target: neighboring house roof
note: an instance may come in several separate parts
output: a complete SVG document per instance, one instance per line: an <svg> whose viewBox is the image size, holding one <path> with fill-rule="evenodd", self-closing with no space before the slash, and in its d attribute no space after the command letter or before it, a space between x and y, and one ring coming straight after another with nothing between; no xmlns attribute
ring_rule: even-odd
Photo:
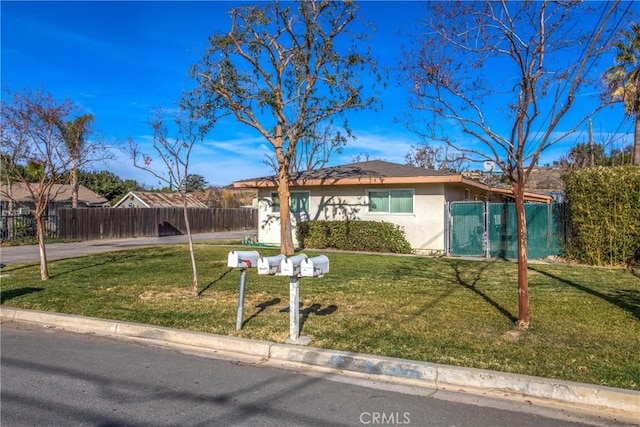
<svg viewBox="0 0 640 427"><path fill-rule="evenodd" d="M172 207L182 207L183 205L182 197L180 193L165 193L151 192L131 191L113 206L114 208L118 207L128 200L134 198L145 207L149 208ZM199 200L192 194L187 194L187 207L192 208L207 208L207 205Z"/></svg>
<svg viewBox="0 0 640 427"><path fill-rule="evenodd" d="M35 203L26 183L13 183L10 188L6 185L0 186L0 200L5 201L11 199L18 203ZM78 191L78 207L109 206L108 200L85 187L80 185ZM72 186L68 184L54 184L50 191L51 202L60 203L72 203ZM32 188L37 190L39 184L35 183L31 183Z"/></svg>
<svg viewBox="0 0 640 427"><path fill-rule="evenodd" d="M459 184L510 197L513 191L506 189L494 188L482 183L463 176L462 174L449 173L407 165L398 164L379 160L370 161L331 167L297 173L291 177L291 186L355 185L394 184L408 185L413 184L444 183ZM277 187L277 177L272 176L236 181L233 185L238 188L264 188ZM527 200L546 202L551 201L551 196L526 192L525 196Z"/></svg>
<svg viewBox="0 0 640 427"><path fill-rule="evenodd" d="M532 170L528 178L527 184L526 186L527 190L536 192L547 193L559 192L564 193L564 183L563 176L566 171L564 168L558 167L539 167Z"/></svg>

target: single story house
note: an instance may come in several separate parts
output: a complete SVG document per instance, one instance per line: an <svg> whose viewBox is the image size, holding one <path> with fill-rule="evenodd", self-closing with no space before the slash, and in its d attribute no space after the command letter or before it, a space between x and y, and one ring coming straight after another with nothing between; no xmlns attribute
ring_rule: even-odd
<svg viewBox="0 0 640 427"><path fill-rule="evenodd" d="M0 211L4 214L29 214L35 207L34 199L26 183L15 183L10 186L6 185L0 186ZM56 213L58 209L65 208L70 208L72 205L72 186L68 184L54 184L51 189L47 215L52 215ZM80 185L78 191L78 207L111 207L108 200L85 187ZM30 185L36 192L39 184L31 182Z"/></svg>
<svg viewBox="0 0 640 427"><path fill-rule="evenodd" d="M419 252L445 251L447 207L449 202L474 200L500 202L513 197L510 190L492 187L459 174L443 172L383 161L375 160L302 172L292 177L290 191L292 226L306 220L370 220L392 222L402 227L412 248ZM280 245L280 217L276 178L272 176L236 181L233 185L238 188L256 188L258 192L258 243ZM550 202L551 196L526 192L527 201Z"/></svg>
<svg viewBox="0 0 640 427"><path fill-rule="evenodd" d="M117 208L148 208L183 207L182 195L178 193L142 192L144 191L130 191L112 207ZM207 208L206 204L198 199L192 194L187 194L187 208Z"/></svg>

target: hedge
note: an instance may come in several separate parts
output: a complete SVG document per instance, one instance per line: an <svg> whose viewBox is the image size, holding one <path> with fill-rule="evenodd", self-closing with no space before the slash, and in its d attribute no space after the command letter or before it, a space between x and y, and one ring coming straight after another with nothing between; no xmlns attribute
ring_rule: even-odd
<svg viewBox="0 0 640 427"><path fill-rule="evenodd" d="M405 253L411 253L412 249L401 226L386 222L370 221L309 221L298 224L297 229L297 237L299 244L302 248L331 249L378 252Z"/></svg>
<svg viewBox="0 0 640 427"><path fill-rule="evenodd" d="M568 257L580 262L600 266L624 266L640 264L640 166L619 166L617 167L596 167L570 171L565 178L566 195L570 214L570 235L567 248Z"/></svg>

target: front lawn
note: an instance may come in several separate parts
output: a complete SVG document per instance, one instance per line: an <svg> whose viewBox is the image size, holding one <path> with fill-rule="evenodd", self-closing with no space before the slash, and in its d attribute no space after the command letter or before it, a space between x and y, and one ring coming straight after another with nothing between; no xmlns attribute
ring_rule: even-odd
<svg viewBox="0 0 640 427"><path fill-rule="evenodd" d="M300 278L301 334L313 337L312 346L554 378L640 390L640 277L637 271L557 265L530 264L531 328L523 333L513 328L517 313L517 271L514 263L369 254L325 253L331 261L331 272L321 279ZM254 268L248 271L244 329L236 333L235 326L240 271L226 268L228 247L196 245L201 294L199 298L190 297L191 270L187 245L137 249L49 262L51 280L40 282L38 264L8 266L2 269L2 305L136 322L279 342L284 342L289 333L289 282L287 277L258 276ZM263 255L277 254L275 249L256 248Z"/></svg>

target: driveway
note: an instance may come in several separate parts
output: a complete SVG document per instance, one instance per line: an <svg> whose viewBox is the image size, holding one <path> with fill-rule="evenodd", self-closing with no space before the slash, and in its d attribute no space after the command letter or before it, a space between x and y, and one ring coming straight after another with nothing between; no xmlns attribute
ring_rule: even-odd
<svg viewBox="0 0 640 427"><path fill-rule="evenodd" d="M131 238L110 240L96 240L67 243L55 243L46 245L47 259L52 260L82 256L92 254L136 247L155 245L188 244L187 235L178 235L176 236ZM28 246L0 247L0 262L7 265L16 263L39 262L39 250L37 244ZM193 238L194 242L209 242L231 240L241 240L248 236L253 236L257 235L257 230L247 230L243 231L237 231L194 234Z"/></svg>

